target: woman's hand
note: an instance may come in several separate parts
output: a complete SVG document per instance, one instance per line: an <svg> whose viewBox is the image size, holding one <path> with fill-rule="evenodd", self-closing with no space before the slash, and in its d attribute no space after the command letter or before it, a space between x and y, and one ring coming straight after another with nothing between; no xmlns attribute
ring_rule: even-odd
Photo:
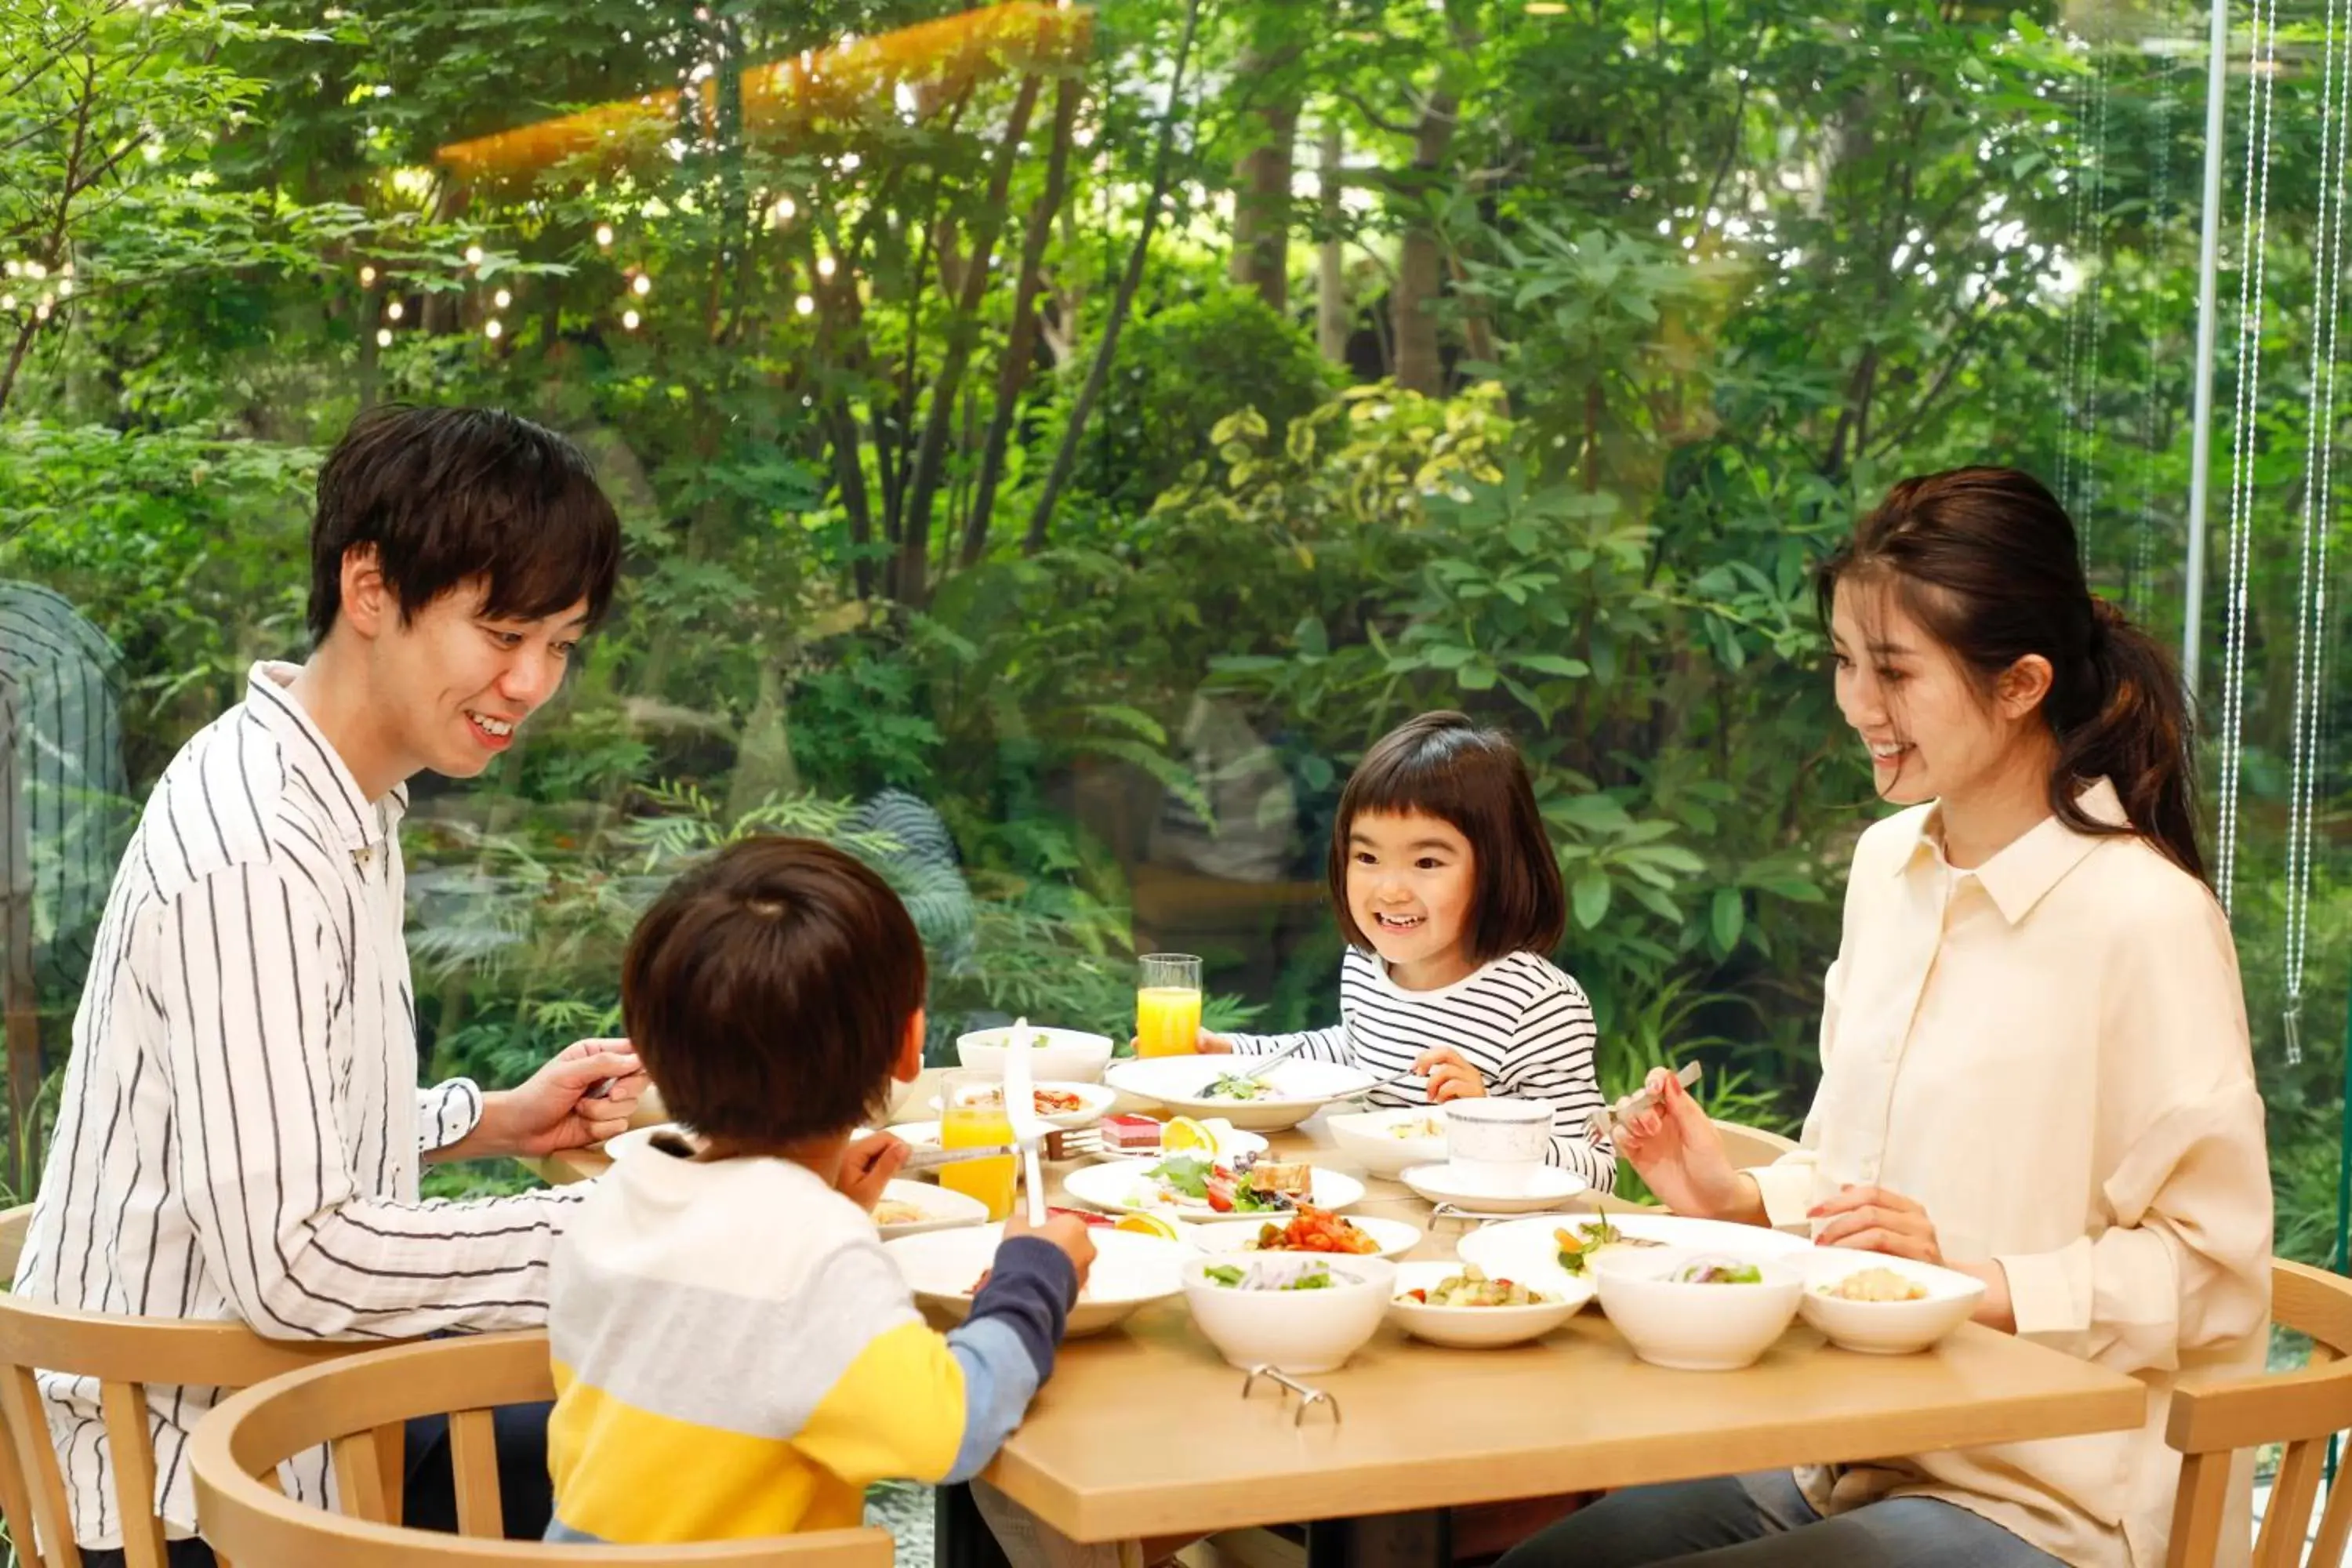
<svg viewBox="0 0 2352 1568"><path fill-rule="evenodd" d="M1423 1052L1412 1063L1411 1071L1429 1078L1428 1098L1432 1104L1441 1104L1452 1100L1486 1097L1489 1089L1477 1069L1452 1047L1436 1047Z"/></svg>
<svg viewBox="0 0 2352 1568"><path fill-rule="evenodd" d="M1644 1087L1654 1098L1653 1108L1619 1121L1615 1144L1654 1193L1674 1211L1685 1215L1761 1225L1767 1223L1760 1194L1754 1181L1732 1166L1717 1129L1670 1068L1652 1068ZM1617 1109L1622 1120L1626 1100L1621 1100Z"/></svg>
<svg viewBox="0 0 2352 1568"><path fill-rule="evenodd" d="M1906 1196L1874 1186L1848 1184L1808 1212L1815 1223L1815 1245L1843 1247L1890 1255L1936 1266L1944 1265L1935 1226L1922 1205Z"/></svg>

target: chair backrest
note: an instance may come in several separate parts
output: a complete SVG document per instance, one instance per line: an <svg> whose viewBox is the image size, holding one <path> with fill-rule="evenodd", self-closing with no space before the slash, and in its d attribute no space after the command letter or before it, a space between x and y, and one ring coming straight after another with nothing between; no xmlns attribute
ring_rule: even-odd
<svg viewBox="0 0 2352 1568"><path fill-rule="evenodd" d="M1770 1164L1798 1147L1796 1141L1764 1129L1730 1121L1717 1121L1714 1124L1721 1135L1733 1168L1743 1170Z"/></svg>
<svg viewBox="0 0 2352 1568"><path fill-rule="evenodd" d="M663 1546L569 1546L503 1541L492 1412L497 1406L546 1401L554 1394L546 1337L532 1331L418 1342L311 1367L248 1389L218 1405L199 1426L190 1450L202 1531L215 1549L257 1564L299 1563L305 1568L488 1568L493 1565L606 1563L734 1565L738 1568L889 1568L895 1552L889 1534L877 1530L847 1530L760 1540ZM397 1437L411 1418L447 1414L460 1533L452 1535L399 1528L387 1521L382 1433ZM332 1513L287 1500L274 1483L279 1462L324 1443L331 1447L343 1513Z"/></svg>
<svg viewBox="0 0 2352 1568"><path fill-rule="evenodd" d="M95 1314L0 1294L0 1500L19 1564L26 1568L79 1568L64 1479L35 1377L37 1370L96 1379L127 1563L132 1568L164 1568L164 1528L154 1513L156 1466L145 1392L149 1384L237 1388L364 1348L349 1342L295 1343L266 1340L240 1324ZM12 1276L33 1212L29 1206L0 1212L0 1250Z"/></svg>
<svg viewBox="0 0 2352 1568"><path fill-rule="evenodd" d="M2273 1259L2273 1322L2309 1336L2313 1345L2307 1366L2277 1375L2185 1382L2176 1388L2168 1422L2167 1441L2183 1455L2169 1547L2169 1568L2210 1564L2219 1560L2227 1510L2231 1457L2238 1450L2277 1442L2284 1447L2254 1550L2253 1568L2298 1568L2305 1561L2305 1545L2330 1436L2352 1426L2352 1279L2289 1261ZM2315 1565L2341 1563L2352 1528L2352 1481L2340 1474L2330 1493L2308 1561Z"/></svg>

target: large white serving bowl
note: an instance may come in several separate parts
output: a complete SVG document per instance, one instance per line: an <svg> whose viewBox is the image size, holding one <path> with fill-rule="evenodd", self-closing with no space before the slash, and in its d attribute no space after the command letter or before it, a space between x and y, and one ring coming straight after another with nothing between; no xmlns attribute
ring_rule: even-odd
<svg viewBox="0 0 2352 1568"><path fill-rule="evenodd" d="M1419 1107L1330 1115L1324 1121L1339 1150L1352 1157L1370 1173L1394 1179L1409 1167L1444 1163L1447 1157L1443 1117L1437 1107ZM1420 1136L1399 1136L1393 1129L1425 1124L1434 1132Z"/></svg>
<svg viewBox="0 0 2352 1568"><path fill-rule="evenodd" d="M1868 1353L1900 1354L1926 1351L1971 1318L1986 1290L1985 1282L1969 1275L1899 1258L1839 1248L1817 1248L1804 1267L1805 1289L1799 1307L1802 1318L1842 1348ZM1895 1302L1854 1301L1822 1294L1822 1290L1870 1268L1889 1269L1927 1291L1923 1299Z"/></svg>
<svg viewBox="0 0 2352 1568"><path fill-rule="evenodd" d="M1667 1247L1656 1249L1609 1248L1595 1255L1587 1266L1604 1312L1642 1360L1677 1371L1732 1371L1753 1364L1781 1335L1795 1318L1804 1289L1805 1270L1797 1260L1756 1250L1742 1254L1723 1249ZM1756 1265L1764 1279L1758 1284L1704 1284L1678 1282L1667 1277L1691 1263L1727 1258Z"/></svg>
<svg viewBox="0 0 2352 1568"><path fill-rule="evenodd" d="M1556 1231L1606 1220L1626 1237L1668 1247L1716 1251L1742 1256L1799 1257L1814 1251L1809 1239L1763 1228L1654 1212L1549 1215L1493 1224L1460 1237L1455 1247L1462 1259L1477 1264L1489 1277L1529 1280L1545 1272L1560 1270Z"/></svg>
<svg viewBox="0 0 2352 1568"><path fill-rule="evenodd" d="M1416 1289L1428 1290L1463 1271L1461 1262L1428 1261L1401 1264L1388 1316L1409 1334L1444 1347L1473 1349L1500 1348L1538 1339L1559 1327L1592 1299L1595 1288L1591 1281L1556 1271L1517 1282L1556 1298L1554 1302L1512 1307L1442 1307L1403 1300L1404 1294Z"/></svg>
<svg viewBox="0 0 2352 1568"><path fill-rule="evenodd" d="M1340 1366L1378 1331L1395 1289L1396 1265L1375 1258L1327 1258L1292 1254L1196 1258L1181 1266L1182 1290L1199 1328L1229 1363L1246 1370L1264 1365L1299 1374L1328 1372ZM1260 1278L1280 1278L1316 1263L1325 1263L1341 1285L1312 1290L1252 1289L1218 1285L1205 1276L1210 1268L1235 1267Z"/></svg>
<svg viewBox="0 0 2352 1568"><path fill-rule="evenodd" d="M1099 1083L1112 1055L1115 1043L1108 1037L1077 1030L1031 1026L1026 1032L1032 1040L1033 1079ZM966 1070L1002 1078L1013 1035L1009 1026L965 1033L957 1041L959 1062Z"/></svg>
<svg viewBox="0 0 2352 1568"><path fill-rule="evenodd" d="M1205 1253L1272 1255L1277 1248L1259 1254L1254 1244L1268 1223L1283 1227L1295 1216L1286 1215L1224 1220L1190 1226L1186 1238ZM1392 1259L1400 1258L1420 1242L1425 1233L1419 1227L1403 1221L1353 1215L1345 1217L1380 1246L1377 1254L1315 1254L1332 1258L1374 1256Z"/></svg>
<svg viewBox="0 0 2352 1568"><path fill-rule="evenodd" d="M1293 1128L1327 1104L1362 1093L1376 1080L1363 1069L1338 1064L1292 1059L1276 1065L1266 1076L1267 1096L1252 1101L1204 1097L1207 1085L1223 1075L1245 1073L1253 1064L1247 1057L1196 1055L1133 1059L1114 1064L1105 1078L1114 1087L1193 1118L1224 1117L1237 1128L1263 1131Z"/></svg>
<svg viewBox="0 0 2352 1568"><path fill-rule="evenodd" d="M1069 1318L1066 1334L1073 1338L1103 1331L1121 1322L1143 1306L1178 1294L1182 1265L1200 1257L1192 1247L1157 1237L1097 1227L1088 1233L1097 1250L1087 1283ZM988 1225L908 1237L884 1243L920 1304L940 1318L959 1323L970 1313L973 1287L992 1264L1002 1237L1002 1225Z"/></svg>
<svg viewBox="0 0 2352 1568"><path fill-rule="evenodd" d="M1093 1126L1107 1115L1117 1098L1116 1091L1097 1082L1038 1079L1032 1083L1034 1091L1058 1090L1074 1096L1081 1102L1076 1110L1047 1113L1040 1110L1038 1119L1055 1128L1069 1131ZM929 1108L936 1112L942 1110L940 1096L934 1095L928 1100Z"/></svg>

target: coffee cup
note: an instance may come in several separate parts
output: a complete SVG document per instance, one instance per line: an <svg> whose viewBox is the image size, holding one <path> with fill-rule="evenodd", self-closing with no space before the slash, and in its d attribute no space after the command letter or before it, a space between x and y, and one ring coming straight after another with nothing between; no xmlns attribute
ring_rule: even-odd
<svg viewBox="0 0 2352 1568"><path fill-rule="evenodd" d="M1448 1102L1444 1109L1449 1163L1467 1184L1504 1195L1518 1195L1530 1191L1546 1162L1555 1118L1550 1103L1539 1100L1478 1097Z"/></svg>

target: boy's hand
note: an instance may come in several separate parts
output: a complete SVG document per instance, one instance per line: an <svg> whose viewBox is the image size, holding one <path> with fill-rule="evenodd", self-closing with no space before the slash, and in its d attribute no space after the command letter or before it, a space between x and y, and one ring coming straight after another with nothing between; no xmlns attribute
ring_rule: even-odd
<svg viewBox="0 0 2352 1568"><path fill-rule="evenodd" d="M887 1184L904 1165L911 1149L905 1142L888 1132L877 1132L853 1142L845 1148L836 1188L870 1214L884 1194Z"/></svg>
<svg viewBox="0 0 2352 1568"><path fill-rule="evenodd" d="M1069 1258L1074 1268L1079 1291L1085 1289L1097 1250L1089 1234L1090 1228L1083 1220L1069 1215L1051 1215L1043 1226L1032 1227L1027 1224L1024 1208L1017 1205L1004 1225L1003 1237L1008 1240L1019 1236L1034 1235L1053 1244Z"/></svg>

